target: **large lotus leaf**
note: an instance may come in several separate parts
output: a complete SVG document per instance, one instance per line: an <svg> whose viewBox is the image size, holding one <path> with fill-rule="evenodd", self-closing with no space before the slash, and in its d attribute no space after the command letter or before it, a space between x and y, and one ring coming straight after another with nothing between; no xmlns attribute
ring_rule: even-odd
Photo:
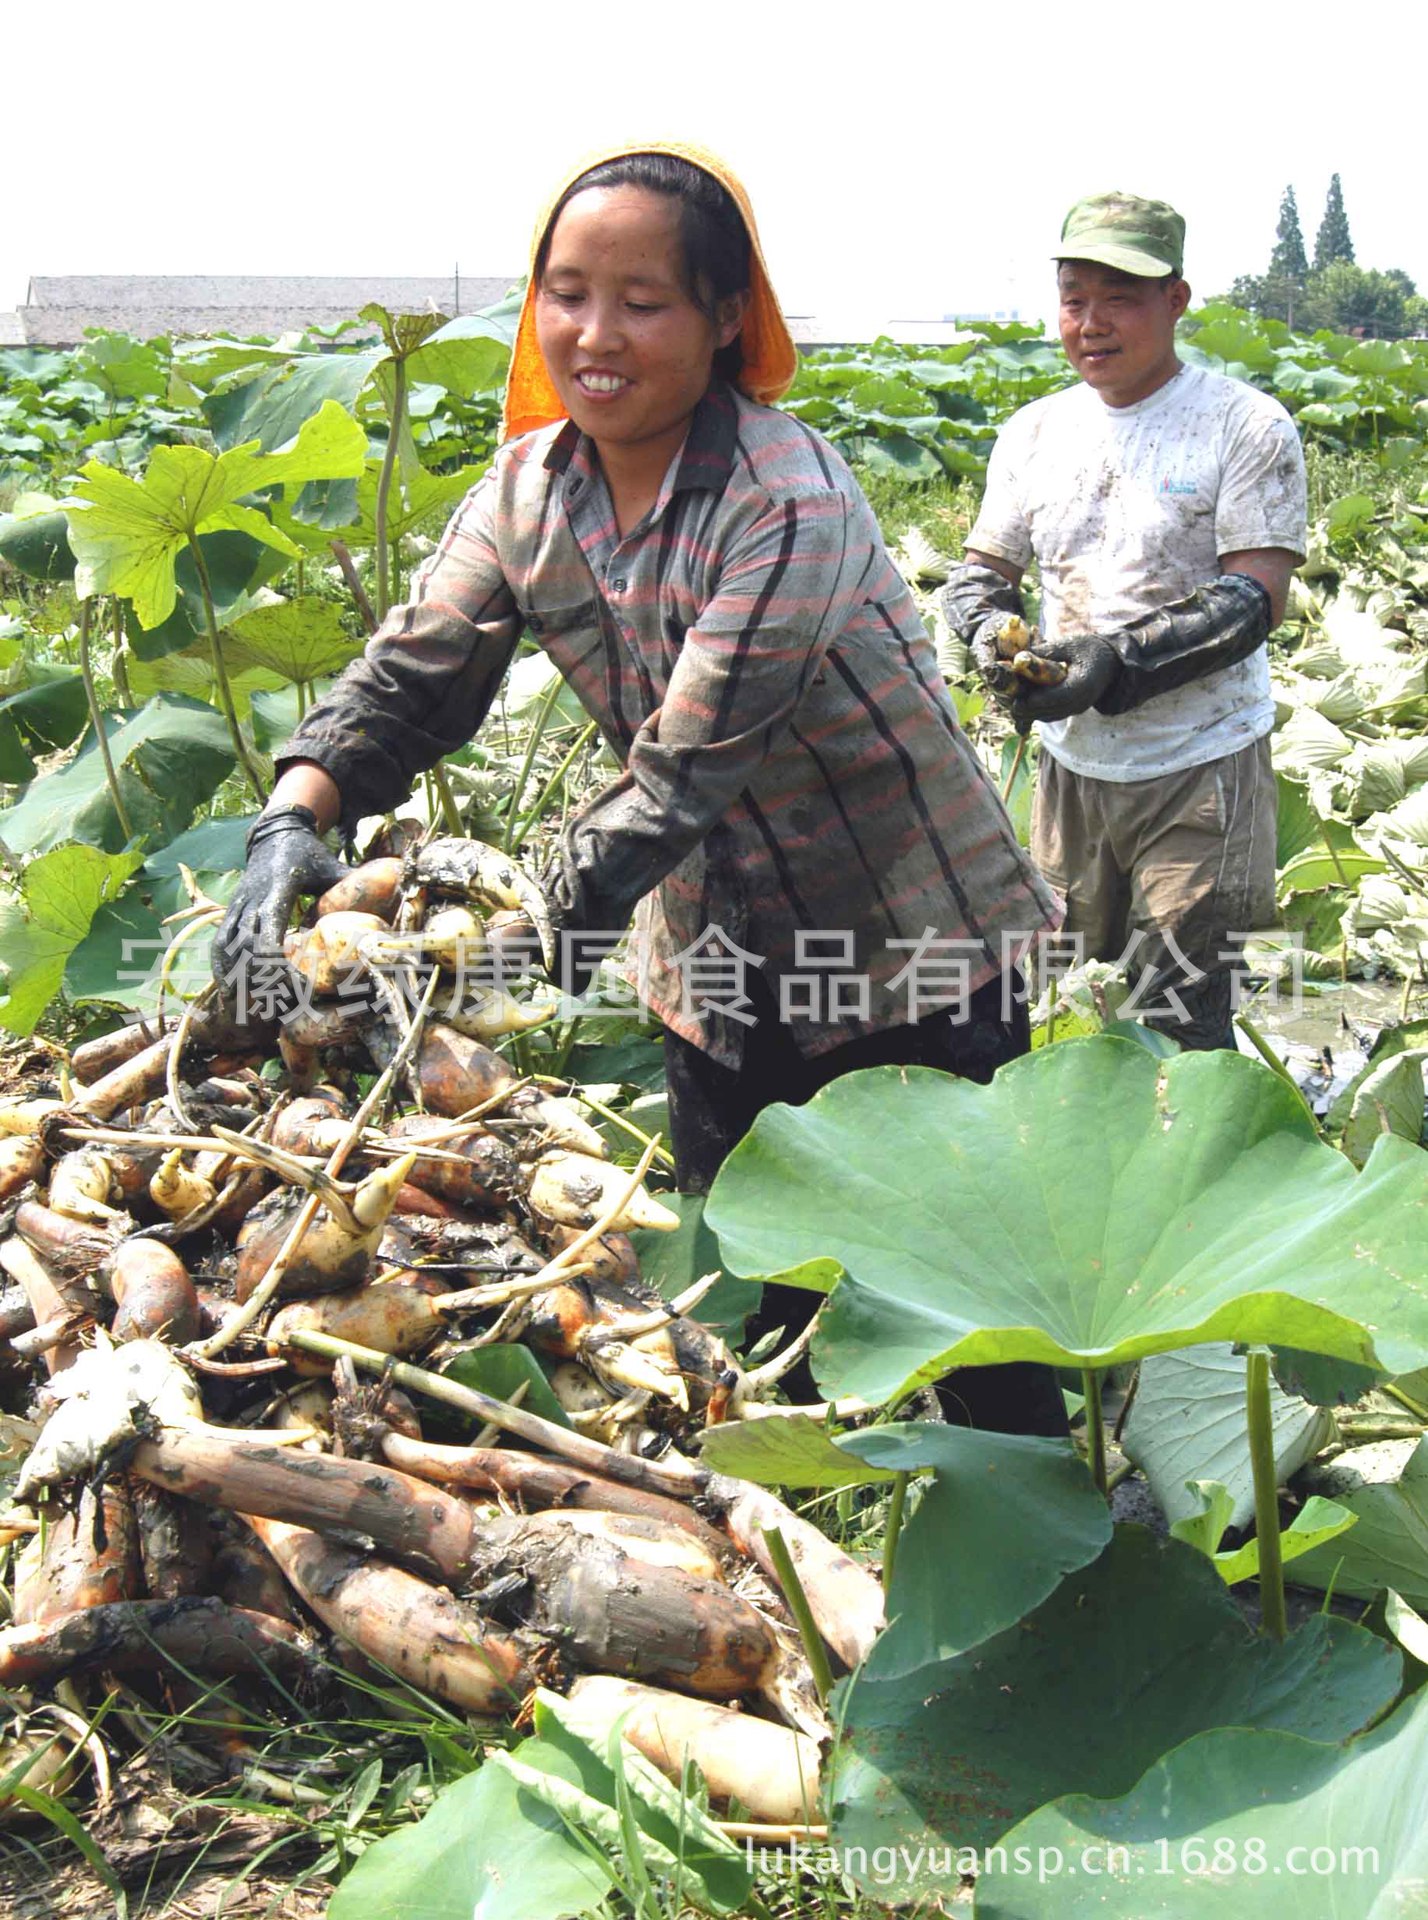
<svg viewBox="0 0 1428 1920"><path fill-rule="evenodd" d="M154 628L169 616L175 603L174 560L190 538L208 530L238 530L294 556L299 550L258 509L241 503L250 492L275 485L300 485L310 480L358 475L366 456L366 434L336 402L329 400L301 428L291 448L265 455L254 440L215 457L193 446L160 447L153 453L141 482L93 460L87 463L69 503L70 541L77 557L76 587L82 598L109 591L132 599L141 625Z"/></svg>
<svg viewBox="0 0 1428 1920"><path fill-rule="evenodd" d="M1154 1761L1198 1732L1227 1725L1283 1729L1317 1741L1343 1741L1384 1710L1398 1691L1402 1668L1399 1654L1362 1627L1319 1614L1281 1643L1251 1632L1211 1564L1190 1546L1122 1527L1096 1563L1069 1576L1036 1612L956 1659L881 1684L860 1672L846 1692L842 1754L834 1778L831 1812L834 1840L843 1850L900 1844L910 1868L900 1894L956 1890L957 1870L910 1863L917 1847L935 1854L993 1843L1010 1824L1057 1795L1079 1789L1103 1797L1127 1792Z"/></svg>
<svg viewBox="0 0 1428 1920"><path fill-rule="evenodd" d="M246 834L256 819L255 813L206 821L189 829L146 857L143 877L146 883L162 880L178 881L181 865L200 877L237 871L244 867ZM175 896L170 906L166 900L162 910L169 911L184 903Z"/></svg>
<svg viewBox="0 0 1428 1920"><path fill-rule="evenodd" d="M847 1435L838 1450L886 1471L933 1469L934 1479L909 1517L898 1550L888 1604L890 1624L875 1645L862 1673L871 1681L891 1681L913 1672L930 1673L940 1664L1008 1627L1048 1597L1064 1575L1093 1561L1112 1537L1109 1510L1068 1440L999 1434L929 1423L898 1423Z"/></svg>
<svg viewBox="0 0 1428 1920"><path fill-rule="evenodd" d="M1124 1452L1140 1466L1167 1519L1173 1523L1195 1514L1199 1504L1185 1483L1203 1479L1223 1485L1231 1502L1223 1526L1244 1527L1254 1514L1253 1480L1246 1425L1246 1358L1226 1346L1205 1346L1150 1357L1142 1363L1135 1398L1123 1430ZM1277 1476L1283 1482L1334 1437L1333 1419L1320 1408L1289 1396L1271 1383L1271 1416Z"/></svg>
<svg viewBox="0 0 1428 1920"><path fill-rule="evenodd" d="M505 330L495 321L479 313L455 318L437 329L411 357L408 369L413 379L434 383L460 396L492 391L502 385L510 358L510 345Z"/></svg>
<svg viewBox="0 0 1428 1920"><path fill-rule="evenodd" d="M1372 1732L1344 1746L1327 1746L1286 1733L1235 1728L1207 1732L1159 1760L1128 1795L1109 1804L1080 1792L1043 1807L1004 1836L1001 1850L978 1881L976 1920L1224 1920L1257 1920L1292 1914L1294 1920L1404 1920L1423 1914L1428 1873L1428 1693L1417 1694Z"/></svg>
<svg viewBox="0 0 1428 1920"><path fill-rule="evenodd" d="M524 1790L508 1772L486 1763L439 1794L423 1820L380 1839L359 1857L327 1905L327 1920L505 1920L553 1920L553 1916L584 1916L603 1911L612 1876L599 1853L570 1831L560 1811ZM530 1740L517 1750L522 1756L543 1744Z"/></svg>
<svg viewBox="0 0 1428 1920"><path fill-rule="evenodd" d="M175 694L216 706L217 686L209 647L202 645L168 653L157 659L135 659L128 668L129 688L135 700L142 702L158 694ZM248 720L253 694L280 689L286 682L281 674L239 665L225 644L225 659L231 661L227 678L240 723Z"/></svg>
<svg viewBox="0 0 1428 1920"><path fill-rule="evenodd" d="M92 381L115 399L162 399L167 395L168 380L165 360L154 345L118 331L92 332L75 354L75 370L81 378Z"/></svg>
<svg viewBox="0 0 1428 1920"><path fill-rule="evenodd" d="M1281 1343L1406 1373L1428 1354L1427 1156L1386 1135L1361 1173L1320 1139L1296 1091L1262 1063L1225 1052L1184 1054L1162 1062L1121 1038L1103 1036L1060 1043L1005 1066L987 1088L926 1069L873 1068L837 1079L803 1108L769 1107L724 1164L706 1208L730 1271L756 1276L823 1255L844 1267L813 1352L824 1392L881 1402L956 1365L1021 1360L1102 1367L1209 1340Z"/></svg>
<svg viewBox="0 0 1428 1920"><path fill-rule="evenodd" d="M118 1005L137 1014L156 1011L163 959L175 929L164 925L162 917L139 893L142 879L116 899L100 907L84 937L69 958L64 971L64 989L71 1002ZM187 939L176 960L168 993L193 994L203 983L202 970L206 969L211 931Z"/></svg>
<svg viewBox="0 0 1428 1920"><path fill-rule="evenodd" d="M0 902L0 1025L17 1034L29 1034L59 988L69 956L84 938L99 907L112 900L142 861L139 851L109 855L88 844L57 845L27 866L20 879L20 899Z"/></svg>
<svg viewBox="0 0 1428 1920"><path fill-rule="evenodd" d="M32 683L0 700L0 781L22 786L36 775L34 753L54 750L70 744L84 728L88 710L83 684L78 669L37 665L29 666L26 677Z"/></svg>
<svg viewBox="0 0 1428 1920"><path fill-rule="evenodd" d="M1353 1531L1295 1562L1295 1582L1353 1597L1369 1598L1385 1588L1393 1589L1416 1608L1428 1608L1428 1442L1383 1441L1352 1449L1304 1474L1304 1484L1358 1516Z"/></svg>
<svg viewBox="0 0 1428 1920"><path fill-rule="evenodd" d="M339 608L331 602L310 597L258 607L241 617L223 636L224 656L234 669L258 668L289 682L306 682L337 673L362 650L362 641L353 639L344 629Z"/></svg>
<svg viewBox="0 0 1428 1920"><path fill-rule="evenodd" d="M212 708L174 694L159 694L131 717L106 716L106 735L130 826L152 846L162 844L183 830L232 769L235 759L225 722ZM19 802L0 818L0 840L13 857L34 854L73 838L118 853L127 841L107 786L102 758L91 734L70 764L33 782Z"/></svg>
<svg viewBox="0 0 1428 1920"><path fill-rule="evenodd" d="M30 577L48 582L72 579L76 562L68 541L68 523L64 513L56 507L49 511L0 516L0 560Z"/></svg>
<svg viewBox="0 0 1428 1920"><path fill-rule="evenodd" d="M255 378L209 397L202 406L219 448L231 449L255 439L265 453L289 443L328 400L350 412L383 354L380 349L371 348L353 352L302 354L276 367L262 367Z"/></svg>
<svg viewBox="0 0 1428 1920"><path fill-rule="evenodd" d="M256 602L256 596L264 584L289 565L288 556L240 531L225 530L199 535L198 544L202 552L218 625L222 628ZM192 552L186 548L177 555L174 571L177 597L170 615L155 628L143 628L131 606L126 617L126 632L130 649L137 658L150 660L209 641L207 616Z"/></svg>

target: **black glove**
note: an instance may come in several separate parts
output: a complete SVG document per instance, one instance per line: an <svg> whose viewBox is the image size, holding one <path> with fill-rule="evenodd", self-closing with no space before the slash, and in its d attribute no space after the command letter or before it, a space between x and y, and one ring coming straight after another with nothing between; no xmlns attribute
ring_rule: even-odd
<svg viewBox="0 0 1428 1920"><path fill-rule="evenodd" d="M1037 687L1024 680L1016 680L1017 692L1011 706L1011 714L1019 732L1025 732L1033 721L1057 721L1098 706L1121 672L1117 653L1107 640L1093 635L1066 640L1040 641L1031 650L1037 658L1063 663L1067 669L1065 677L1055 686Z"/></svg>
<svg viewBox="0 0 1428 1920"><path fill-rule="evenodd" d="M970 647L973 665L996 697L1005 699L1017 690L1008 662L998 654L997 638L1009 618L1023 616L1024 610L1020 590L995 569L971 562L954 567L939 597L941 610L951 630Z"/></svg>
<svg viewBox="0 0 1428 1920"><path fill-rule="evenodd" d="M1146 614L1105 635L1037 643L1032 650L1040 657L1063 661L1068 667L1067 679L1057 687L1020 693L1011 710L1019 726L1034 720L1058 720L1093 707L1102 714L1116 715L1249 657L1269 636L1273 608L1267 588L1247 574L1227 573L1180 600Z"/></svg>
<svg viewBox="0 0 1428 1920"><path fill-rule="evenodd" d="M304 805L286 805L264 811L247 834L247 865L213 944L213 973L225 998L243 1005L256 994L257 983L252 974L253 961L279 959L297 898L319 895L345 876L349 869L324 845L317 833L317 815ZM274 968L265 988L270 994L281 979L282 969Z"/></svg>
<svg viewBox="0 0 1428 1920"><path fill-rule="evenodd" d="M1182 599L1147 614L1104 637L1117 656L1120 669L1106 693L1096 700L1097 710L1108 715L1126 712L1151 698L1243 660L1267 640L1273 621L1271 596L1261 582L1246 574L1226 573Z"/></svg>

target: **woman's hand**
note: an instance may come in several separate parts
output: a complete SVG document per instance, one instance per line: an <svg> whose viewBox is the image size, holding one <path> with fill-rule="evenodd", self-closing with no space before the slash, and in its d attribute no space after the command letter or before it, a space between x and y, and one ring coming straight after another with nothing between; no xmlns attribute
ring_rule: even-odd
<svg viewBox="0 0 1428 1920"><path fill-rule="evenodd" d="M317 813L302 804L270 805L247 835L247 865L213 945L213 973L227 1000L237 1003L240 1019L253 1003L255 984L251 972L254 961L282 960L283 939L299 897L319 895L349 871L319 838ZM282 974L275 970L275 978L264 980L264 995L281 997Z"/></svg>

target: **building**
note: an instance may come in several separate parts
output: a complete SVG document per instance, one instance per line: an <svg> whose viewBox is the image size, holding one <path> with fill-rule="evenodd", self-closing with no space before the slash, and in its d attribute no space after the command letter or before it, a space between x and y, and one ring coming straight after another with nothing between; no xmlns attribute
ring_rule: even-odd
<svg viewBox="0 0 1428 1920"><path fill-rule="evenodd" d="M359 339L373 330L354 320L362 306L375 302L396 313L438 311L450 318L495 306L521 276L453 276L35 276L30 281L26 303L15 312L0 311L0 346L75 347L94 329L121 332L140 339L208 335L273 338L290 332L344 328L343 341ZM873 320L864 315L788 315L792 335L801 351L869 343L879 337L922 347L948 344L962 336L957 321L945 315L935 320ZM996 319L1019 317L1010 312L995 314Z"/></svg>
<svg viewBox="0 0 1428 1920"><path fill-rule="evenodd" d="M14 313L0 312L0 346L73 347L92 329L119 331L140 338L212 335L273 338L292 331L336 328L353 321L362 306L375 302L394 312L440 312L450 318L498 304L520 276L455 276L434 277L352 276L36 276L30 280L26 303ZM373 330L358 323L343 338L359 338Z"/></svg>

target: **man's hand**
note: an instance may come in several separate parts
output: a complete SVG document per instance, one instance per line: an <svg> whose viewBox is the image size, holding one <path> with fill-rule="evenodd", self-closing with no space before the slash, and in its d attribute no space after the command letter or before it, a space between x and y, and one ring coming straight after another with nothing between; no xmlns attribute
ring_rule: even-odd
<svg viewBox="0 0 1428 1920"><path fill-rule="evenodd" d="M231 1002L254 957L279 955L298 898L318 895L344 877L349 870L318 838L316 813L303 805L289 805L269 809L257 820L247 836L247 865L213 945L213 972L222 992Z"/></svg>
<svg viewBox="0 0 1428 1920"><path fill-rule="evenodd" d="M995 697L1006 702L1017 689L1009 668L1009 655L999 646L1003 629L1013 620L1020 622L1024 606L1017 585L998 569L974 560L953 568L939 598L942 612L950 628L968 645L974 667Z"/></svg>
<svg viewBox="0 0 1428 1920"><path fill-rule="evenodd" d="M1063 640L1039 641L1031 651L1036 658L1058 662L1066 667L1066 677L1053 687L1031 687L1021 681L1010 711L1019 731L1024 731L1032 721L1058 721L1089 710L1103 699L1120 672L1120 661L1110 643L1094 635Z"/></svg>

